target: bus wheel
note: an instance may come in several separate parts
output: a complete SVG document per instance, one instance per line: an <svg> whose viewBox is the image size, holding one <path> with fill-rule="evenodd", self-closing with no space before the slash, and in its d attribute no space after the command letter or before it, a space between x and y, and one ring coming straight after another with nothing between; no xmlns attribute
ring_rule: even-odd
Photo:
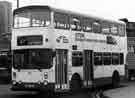
<svg viewBox="0 0 135 98"><path fill-rule="evenodd" d="M114 73L112 77L112 85L115 89L116 88L120 86L120 77L118 72L117 71L115 72Z"/></svg>
<svg viewBox="0 0 135 98"><path fill-rule="evenodd" d="M72 92L79 92L81 89L82 84L80 76L78 74L74 74L71 79L70 86L71 93Z"/></svg>

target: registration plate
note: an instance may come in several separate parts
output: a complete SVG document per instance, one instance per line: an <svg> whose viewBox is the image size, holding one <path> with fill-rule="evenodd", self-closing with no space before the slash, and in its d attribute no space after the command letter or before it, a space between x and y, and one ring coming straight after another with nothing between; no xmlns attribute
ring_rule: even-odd
<svg viewBox="0 0 135 98"><path fill-rule="evenodd" d="M27 88L34 88L36 86L33 84L25 84L24 86Z"/></svg>

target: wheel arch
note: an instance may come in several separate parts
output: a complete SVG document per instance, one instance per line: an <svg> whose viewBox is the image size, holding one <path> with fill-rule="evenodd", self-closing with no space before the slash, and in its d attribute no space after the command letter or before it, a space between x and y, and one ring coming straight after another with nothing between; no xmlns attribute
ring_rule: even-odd
<svg viewBox="0 0 135 98"><path fill-rule="evenodd" d="M79 91L80 91L80 90L82 87L82 80L79 73L74 73L71 78L70 83L69 81L70 85L70 90L74 92Z"/></svg>
<svg viewBox="0 0 135 98"><path fill-rule="evenodd" d="M119 72L116 70L113 72L112 79L112 86L115 88L120 86L120 81L121 81Z"/></svg>
<svg viewBox="0 0 135 98"><path fill-rule="evenodd" d="M119 75L120 77L120 75L118 70L114 70L112 74L112 78L114 75Z"/></svg>
<svg viewBox="0 0 135 98"><path fill-rule="evenodd" d="M76 77L81 79L82 81L82 78L80 74L76 72L72 74L70 81L74 78L76 78Z"/></svg>

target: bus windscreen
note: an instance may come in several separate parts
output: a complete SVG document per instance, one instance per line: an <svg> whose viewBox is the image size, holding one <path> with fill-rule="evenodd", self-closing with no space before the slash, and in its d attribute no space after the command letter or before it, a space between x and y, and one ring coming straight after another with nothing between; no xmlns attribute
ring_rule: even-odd
<svg viewBox="0 0 135 98"><path fill-rule="evenodd" d="M20 13L16 13L14 16L14 28L30 27L46 27L50 25L50 19L51 21L50 16L50 12L47 10L33 10L35 11L31 10L29 11L24 11Z"/></svg>
<svg viewBox="0 0 135 98"><path fill-rule="evenodd" d="M18 50L14 51L14 68L21 69L19 68L24 69L48 69L52 67L52 50L50 49L45 50L41 49L37 50L38 49L33 50L35 49L31 50Z"/></svg>

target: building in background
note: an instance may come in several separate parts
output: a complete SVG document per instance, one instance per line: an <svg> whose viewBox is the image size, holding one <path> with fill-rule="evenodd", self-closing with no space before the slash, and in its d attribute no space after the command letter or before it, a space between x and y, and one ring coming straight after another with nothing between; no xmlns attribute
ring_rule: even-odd
<svg viewBox="0 0 135 98"><path fill-rule="evenodd" d="M8 79L9 81L10 77L11 61L11 52L10 50L11 46L10 48L11 44L11 39L10 35L11 37L12 25L12 4L10 2L4 1L0 1L0 78L6 79L6 80Z"/></svg>
<svg viewBox="0 0 135 98"><path fill-rule="evenodd" d="M10 48L10 39L12 28L12 4L9 2L5 1L1 1L0 4L0 51L3 50L9 50Z"/></svg>
<svg viewBox="0 0 135 98"><path fill-rule="evenodd" d="M0 34L3 33L11 33L11 29L12 19L11 15L12 17L12 4L10 2L2 1L0 3Z"/></svg>
<svg viewBox="0 0 135 98"><path fill-rule="evenodd" d="M130 80L135 80L135 22L129 22L128 19L124 18L125 19L119 19L125 22L126 24L127 39L127 45L128 49L127 60L126 73L126 77Z"/></svg>
<svg viewBox="0 0 135 98"><path fill-rule="evenodd" d="M128 71L127 72L128 76L127 74L128 78L128 79L133 80L135 80L135 22L128 22L126 23L127 27L126 29L127 33L127 40L128 48L127 63L127 69Z"/></svg>

